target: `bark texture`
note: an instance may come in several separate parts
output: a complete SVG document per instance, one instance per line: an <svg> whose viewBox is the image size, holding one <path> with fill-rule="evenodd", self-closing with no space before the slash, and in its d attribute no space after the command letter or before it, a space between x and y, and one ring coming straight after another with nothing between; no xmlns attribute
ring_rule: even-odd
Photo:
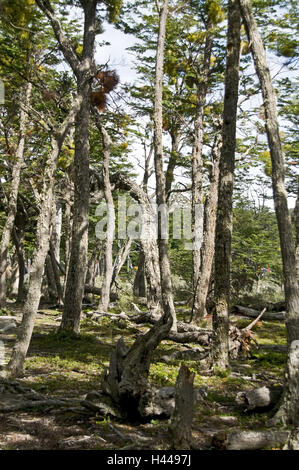
<svg viewBox="0 0 299 470"><path fill-rule="evenodd" d="M163 169L163 156L162 133L163 120L162 113L163 68L164 58L164 51L166 27L166 23L168 12L168 0L164 0L163 4L159 13L159 28L155 72L154 110L154 158L156 181L156 200L157 204L160 209L158 216L158 237L159 259L161 285L162 303L164 314L172 318L172 329L176 331L176 316L172 293L171 277L168 247L168 234L163 233L163 220L167 221L167 205L165 175Z"/></svg>
<svg viewBox="0 0 299 470"><path fill-rule="evenodd" d="M18 334L11 358L7 366L7 375L14 377L21 376L23 372L24 361L29 347L37 311L40 302L43 273L46 258L48 253L50 242L50 229L51 223L54 193L55 173L57 166L57 162L60 150L78 111L82 103L81 98L77 97L72 108L59 129L55 133L51 127L52 132L51 141L51 149L46 160L44 170L42 192L41 192L39 213L37 222L36 237L36 244L34 252L33 260L30 271L29 288L23 312L22 322L18 330Z"/></svg>
<svg viewBox="0 0 299 470"><path fill-rule="evenodd" d="M189 449L192 445L192 425L194 402L194 392L193 385L195 374L190 372L190 370L184 364L180 368L176 383L175 398L175 409L171 419L170 430L172 444L172 448L182 450Z"/></svg>
<svg viewBox="0 0 299 470"><path fill-rule="evenodd" d="M96 30L96 0L82 3L84 11L84 33L82 58L80 63L74 61L73 50L64 45L64 41L58 33L54 17L50 16L53 28L66 59L72 68L77 78L77 94L82 97L82 105L76 119L74 169L74 194L73 217L71 251L66 283L63 315L60 330L70 330L78 334L80 327L80 323L85 280L87 268L88 254L89 196L89 128L91 105L90 101L94 50Z"/></svg>
<svg viewBox="0 0 299 470"><path fill-rule="evenodd" d="M102 171L104 195L107 207L107 224L105 246L105 257L102 287L102 293L99 305L99 311L108 312L110 297L110 291L113 273L113 245L115 229L115 210L109 174L109 170L111 141L110 137L106 129L100 119L99 113L97 110L95 113L96 124L101 134L103 146L103 156Z"/></svg>
<svg viewBox="0 0 299 470"><path fill-rule="evenodd" d="M195 295L192 313L192 320L198 324L206 313L206 304L209 288L213 265L215 245L216 215L217 211L219 175L219 164L222 141L218 135L214 144L213 153L213 166L211 170L209 191L205 202L204 225L204 230L203 241L201 251L201 263L200 270L195 289Z"/></svg>
<svg viewBox="0 0 299 470"><path fill-rule="evenodd" d="M230 299L230 278L231 256L232 218L232 203L235 157L236 125L239 78L240 46L240 36L241 18L238 0L230 0L228 7L227 57L226 62L225 87L222 138L223 143L221 151L218 200L215 245L215 310L213 314L213 327L212 358L214 367L222 369L228 366L229 303Z"/></svg>
<svg viewBox="0 0 299 470"><path fill-rule="evenodd" d="M266 130L272 165L272 183L274 203L280 238L280 242L283 265L285 295L286 305L286 323L288 346L288 355L285 390L281 406L276 416L276 420L290 423L294 422L294 416L298 416L299 398L299 390L298 381L299 369L295 370L293 366L294 354L292 347L293 342L299 341L299 290L296 272L296 265L295 248L292 233L292 229L284 181L285 174L284 159L281 143L279 129L276 98L262 40L248 0L239 0L241 11L249 41L256 70L261 86L264 104Z"/></svg>
<svg viewBox="0 0 299 470"><path fill-rule="evenodd" d="M198 282L200 273L201 259L201 246L202 242L201 235L203 231L203 217L199 208L202 204L203 198L202 190L203 168L203 159L202 155L204 135L204 109L208 88L211 57L214 36L212 32L213 24L209 24L207 28L206 35L202 70L198 70L197 101L196 116L194 124L194 141L192 151L192 157L191 161L192 165L192 222L194 237L192 257L193 263L193 286L194 290L193 311L196 317L203 315L199 311L200 307L197 302L198 297L197 293Z"/></svg>

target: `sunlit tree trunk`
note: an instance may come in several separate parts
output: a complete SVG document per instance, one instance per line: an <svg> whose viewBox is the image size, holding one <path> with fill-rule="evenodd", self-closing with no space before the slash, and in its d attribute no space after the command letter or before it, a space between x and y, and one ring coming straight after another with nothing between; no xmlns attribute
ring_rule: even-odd
<svg viewBox="0 0 299 470"><path fill-rule="evenodd" d="M299 424L299 346L295 347L295 342L299 342L299 291L296 270L295 248L292 233L291 221L288 208L287 195L284 182L285 173L284 160L280 137L278 119L276 98L262 40L248 0L240 0L241 11L249 41L256 70L261 86L264 104L266 130L272 165L272 183L274 203L280 238L280 242L283 265L285 297L286 303L286 323L288 346L288 356L286 372L285 390L280 408L276 415L276 421L292 424L297 428ZM298 436L297 432L297 445L299 448ZM292 448L296 444L293 439Z"/></svg>

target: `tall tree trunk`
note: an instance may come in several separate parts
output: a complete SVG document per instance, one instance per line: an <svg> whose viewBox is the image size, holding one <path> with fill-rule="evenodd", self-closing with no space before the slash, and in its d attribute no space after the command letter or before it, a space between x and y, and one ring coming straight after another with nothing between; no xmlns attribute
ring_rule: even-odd
<svg viewBox="0 0 299 470"><path fill-rule="evenodd" d="M235 157L236 127L238 95L240 51L240 36L241 18L239 5L237 0L230 0L228 6L228 22L227 45L224 104L222 134L222 144L220 163L220 171L215 242L215 309L213 316L212 357L214 369L227 369L229 358L228 338L229 330L230 279L231 257L232 215L232 203Z"/></svg>
<svg viewBox="0 0 299 470"><path fill-rule="evenodd" d="M158 216L158 237L159 259L161 282L162 303L164 314L172 318L172 328L175 332L177 328L176 315L174 307L172 291L168 246L168 236L163 237L163 233L164 229L169 227L163 227L163 221L166 225L167 217L167 205L165 176L163 168L162 124L163 126L162 111L163 70L165 37L166 29L166 23L168 11L168 0L164 0L163 4L159 13L160 18L155 73L154 113L154 157L156 180L156 201L160 210Z"/></svg>
<svg viewBox="0 0 299 470"><path fill-rule="evenodd" d="M203 225L203 218L200 208L202 204L202 197L203 160L202 156L204 132L204 109L208 87L210 65L213 42L214 37L211 31L213 25L209 24L207 28L204 52L203 69L198 72L198 76L197 101L196 115L194 125L194 141L192 151L192 157L191 161L192 165L192 223L194 238L192 255L193 277L193 287L194 293L193 306L192 310L197 309L196 300L196 287L198 283L201 261L201 237ZM198 317L198 310L196 314Z"/></svg>
<svg viewBox="0 0 299 470"><path fill-rule="evenodd" d="M101 134L103 145L103 156L102 171L104 195L107 207L107 226L105 246L105 260L103 276L101 300L98 307L100 311L107 312L109 307L111 283L112 283L113 269L113 245L115 230L115 213L114 204L109 174L109 166L111 154L110 150L111 146L111 140L107 131L101 122L98 111L95 111L96 124Z"/></svg>
<svg viewBox="0 0 299 470"><path fill-rule="evenodd" d="M206 302L208 294L213 265L215 245L216 216L217 210L219 176L219 165L222 142L220 136L217 136L214 144L212 153L213 157L213 166L211 170L210 183L209 191L205 203L204 228L204 235L201 253L201 261L200 272L197 284L195 288L195 296L192 315L192 319L194 323L200 323L203 317L206 313Z"/></svg>
<svg viewBox="0 0 299 470"><path fill-rule="evenodd" d="M288 359L287 364L285 390L280 408L275 419L290 423L294 423L294 417L299 417L299 380L298 353L294 352L294 341L299 341L299 289L297 280L295 251L290 218L284 181L285 172L283 155L279 131L276 97L265 55L264 47L248 0L239 0L242 14L251 49L256 71L261 85L264 104L266 126L266 130L272 165L272 184L275 208L280 238L280 242L283 265L285 295L286 305L286 323L288 346ZM294 360L297 366L294 367Z"/></svg>
<svg viewBox="0 0 299 470"><path fill-rule="evenodd" d="M63 290L60 279L60 271L58 266L58 262L56 258L54 245L50 239L50 246L49 253L54 280L57 294L56 298L56 302L61 306L63 305L63 301L64 297L63 294ZM53 233L52 232L52 236L51 239L53 237Z"/></svg>
<svg viewBox="0 0 299 470"><path fill-rule="evenodd" d="M61 239L62 221L62 207L60 202L56 200L55 205L55 210L53 223L52 234L52 242L54 250L54 254L57 261L60 262L60 243Z"/></svg>
<svg viewBox="0 0 299 470"><path fill-rule="evenodd" d="M96 29L96 0L82 3L84 10L85 17L84 26L84 36L82 58L81 65L75 64L73 68L77 77L77 90L82 99L83 104L77 116L76 122L75 139L74 174L74 194L73 217L71 251L65 290L65 300L62 321L60 327L61 330L68 330L78 333L80 329L80 324L88 255L89 194L89 128L91 105L90 101L92 76L91 75L91 69L93 65L94 48ZM63 49L66 58L69 62L71 66L74 59L73 54L69 56L70 51ZM55 25L52 20L53 27L55 31Z"/></svg>
<svg viewBox="0 0 299 470"><path fill-rule="evenodd" d="M171 189L174 178L174 171L177 164L178 155L179 147L180 133L178 129L176 129L171 132L171 144L172 142L169 161L167 167L165 179L165 186L166 196L168 199L168 194Z"/></svg>
<svg viewBox="0 0 299 470"><path fill-rule="evenodd" d="M13 240L15 247L18 260L19 272L18 285L17 298L17 302L22 302L24 299L24 283L25 269L24 248L25 232L26 218L24 214L17 215L15 221L15 226L13 230Z"/></svg>
<svg viewBox="0 0 299 470"><path fill-rule="evenodd" d="M133 292L134 296L139 297L145 297L146 295L145 274L145 256L141 246L140 249L138 263L138 268L135 276L133 288Z"/></svg>
<svg viewBox="0 0 299 470"><path fill-rule="evenodd" d="M94 246L88 262L88 266L87 271L85 284L88 286L94 287L97 268L101 251L96 243ZM85 296L84 299L91 304L92 300L89 294L85 292Z"/></svg>
<svg viewBox="0 0 299 470"><path fill-rule="evenodd" d="M45 261L45 270L47 282L48 294L48 301L51 303L56 303L56 301L58 296L57 292L55 279L51 259L49 254L48 254Z"/></svg>
<svg viewBox="0 0 299 470"><path fill-rule="evenodd" d="M298 191L295 209L294 210L295 225L296 239L296 268L297 278L297 282L299 282L299 186L297 190Z"/></svg>
<svg viewBox="0 0 299 470"><path fill-rule="evenodd" d="M156 220L151 201L147 193L138 185L121 173L118 173L111 176L111 182L121 189L129 192L132 197L142 206L141 219L142 233L140 238L141 248L145 256L145 272L147 284L147 300L149 309L155 309L161 302L160 270L159 263L159 254L156 241Z"/></svg>
<svg viewBox="0 0 299 470"><path fill-rule="evenodd" d="M72 205L73 184L71 180L67 177L65 196L65 224L64 222L65 230L65 244L64 248L65 252L64 260L65 264L65 271L66 273L64 279L64 296L65 298L66 282L70 258L71 245L72 225Z"/></svg>
<svg viewBox="0 0 299 470"><path fill-rule="evenodd" d="M75 100L72 108L59 129L53 133L54 126L48 127L51 132L51 150L48 155L44 169L43 183L36 233L36 243L33 261L30 270L29 288L23 311L23 315L21 324L18 330L18 334L11 358L7 366L7 375L14 377L22 375L24 363L29 346L31 338L37 311L40 302L43 272L46 258L49 249L51 220L52 216L54 184L58 158L61 148L71 126L82 104L82 96L78 96Z"/></svg>
<svg viewBox="0 0 299 470"><path fill-rule="evenodd" d="M11 358L7 367L8 376L15 377L23 375L23 366L31 338L35 319L40 300L42 279L45 262L49 247L50 226L52 210L52 204L54 180L54 173L56 169L56 165L59 152L59 147L56 141L52 137L52 149L49 154L45 169L44 180L42 194L42 200L38 220L36 234L36 244L30 276L29 288L23 312L22 321L18 331L17 340L13 350Z"/></svg>
<svg viewBox="0 0 299 470"><path fill-rule="evenodd" d="M113 268L113 272L111 282L111 288L116 281L118 277L122 267L127 259L128 255L129 256L132 243L132 238L129 238L124 245L120 250L118 254L117 261L115 264Z"/></svg>
<svg viewBox="0 0 299 470"><path fill-rule="evenodd" d="M29 82L25 84L24 95L24 104L20 114L20 122L18 143L15 156L15 162L13 166L12 179L8 204L8 212L2 234L0 249L0 307L4 307L6 300L6 272L9 246L17 209L17 201L21 172L24 162L24 154L26 130L32 88L32 84Z"/></svg>

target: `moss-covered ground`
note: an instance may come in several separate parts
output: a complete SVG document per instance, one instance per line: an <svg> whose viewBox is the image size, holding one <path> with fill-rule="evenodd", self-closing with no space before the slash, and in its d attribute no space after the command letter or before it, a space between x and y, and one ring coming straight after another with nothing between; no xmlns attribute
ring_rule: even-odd
<svg viewBox="0 0 299 470"><path fill-rule="evenodd" d="M270 384L282 384L286 352L274 346L286 346L285 327L283 323L262 321L254 328L255 338L259 347L253 346L249 356L232 361L230 371L225 374L214 375L204 367L204 362L197 359L180 359L173 357L173 353L199 347L195 344L180 345L170 341L163 341L155 352L150 370L149 380L158 386L174 386L180 365L185 362L195 374L194 386L202 391L202 397L197 403L194 411L193 428L194 439L199 448L210 448L211 436L218 431L237 428L246 429L264 429L270 413L249 413L236 404L235 397L238 392ZM25 375L19 382L49 397L84 398L89 391L99 390L102 372L109 364L110 355L118 339L123 336L128 345L132 344L138 335L146 331L150 325L134 325L122 319L116 320L106 317L97 322L87 319L82 320L80 335L62 334L58 332L61 314L59 310L45 309L39 311L25 367ZM61 412L56 409L46 409L0 414L0 449L35 449L76 448L109 449L132 448L138 444L143 448L152 449L166 449L168 440L168 421L154 420L149 423L135 426L119 422L113 422L91 413L82 414L74 408ZM7 360L13 344L14 335L8 335L2 338L6 346ZM233 316L230 320L239 327L246 327L252 321ZM9 311L21 318L22 307L9 304ZM210 327L211 319L207 318L206 323Z"/></svg>

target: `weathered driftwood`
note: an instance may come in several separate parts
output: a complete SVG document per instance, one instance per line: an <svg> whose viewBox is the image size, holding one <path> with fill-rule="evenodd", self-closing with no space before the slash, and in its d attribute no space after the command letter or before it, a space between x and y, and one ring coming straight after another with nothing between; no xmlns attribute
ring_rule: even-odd
<svg viewBox="0 0 299 470"><path fill-rule="evenodd" d="M194 402L194 396L193 383L195 374L190 372L190 370L184 365L182 365L177 378L175 392L175 407L169 428L171 439L171 447L180 450L189 450L192 446L192 425Z"/></svg>
<svg viewBox="0 0 299 470"><path fill-rule="evenodd" d="M247 391L239 392L236 397L236 402L241 405L245 405L247 410L252 410L259 409L268 408L272 407L277 404L282 394L283 390L283 386L274 386L268 387L264 386L259 388Z"/></svg>
<svg viewBox="0 0 299 470"><path fill-rule="evenodd" d="M290 432L288 431L248 431L236 430L231 433L225 432L220 432L213 436L212 443L213 448L224 450L258 450L268 448L281 448L288 439Z"/></svg>
<svg viewBox="0 0 299 470"><path fill-rule="evenodd" d="M260 312L256 310L238 305L235 305L232 309L232 313L234 313L238 315L246 316L251 318L255 318L260 315ZM284 321L285 317L285 313L283 312L265 312L263 316L263 320L274 321L272 320Z"/></svg>

